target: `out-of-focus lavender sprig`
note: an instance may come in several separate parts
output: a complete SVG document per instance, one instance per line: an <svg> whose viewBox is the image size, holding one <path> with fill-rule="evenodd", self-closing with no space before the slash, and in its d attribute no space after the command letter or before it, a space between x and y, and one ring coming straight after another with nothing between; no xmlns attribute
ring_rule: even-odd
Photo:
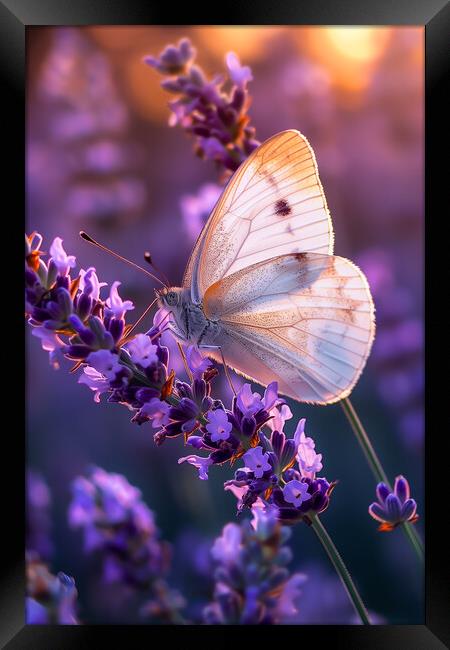
<svg viewBox="0 0 450 650"><path fill-rule="evenodd" d="M49 510L51 503L51 494L47 484L41 475L28 468L26 479L26 548L28 552L34 552L40 559L48 561L53 553L53 544L50 538L51 523Z"/></svg>
<svg viewBox="0 0 450 650"><path fill-rule="evenodd" d="M223 189L220 185L208 183L201 186L196 194L187 194L183 196L180 201L181 214L186 232L192 242L195 242L200 232L216 203Z"/></svg>
<svg viewBox="0 0 450 650"><path fill-rule="evenodd" d="M103 578L106 583L121 583L150 596L150 601L143 607L142 612L145 616L151 616L165 622L177 623L182 621L179 611L184 605L184 600L179 593L169 588L165 580L170 564L170 546L160 539L159 531L155 523L153 513L142 500L141 491L130 484L124 476L108 472L98 467L92 467L87 477L80 476L75 479L72 486L73 497L68 512L69 523L74 528L82 529L84 537L84 546L87 553L98 552L103 560Z"/></svg>
<svg viewBox="0 0 450 650"><path fill-rule="evenodd" d="M27 161L28 184L33 197L38 199L31 204L45 209L45 204L68 217L82 220L95 219L98 224L115 224L141 214L147 198L147 194L140 167L145 159L139 143L134 141L130 133L130 114L117 85L110 61L87 33L75 28L63 27L52 31L47 55L44 59L36 82L37 104L31 124Z"/></svg>
<svg viewBox="0 0 450 650"><path fill-rule="evenodd" d="M26 594L26 624L56 624L75 625L79 624L76 610L77 592L74 579L61 572L55 576L49 570L46 564L34 553L27 553L26 564L27 583Z"/></svg>
<svg viewBox="0 0 450 650"><path fill-rule="evenodd" d="M217 165L234 172L239 166L259 144L255 137L255 129L249 125L248 111L250 104L250 99L247 89L247 83L253 79L250 67L241 65L236 54L230 51L226 56L228 79L223 75L216 75L213 79L209 80L201 67L195 64L196 52L188 38L184 38L176 45L168 45L158 57L146 56L145 62L166 77L160 84L165 90L178 96L175 100L168 103L172 112L169 123L172 126L179 125L195 139L195 152L199 157L215 161Z"/></svg>
<svg viewBox="0 0 450 650"><path fill-rule="evenodd" d="M240 524L230 523L225 526L221 536L216 539L211 552L215 569L214 600L204 610L204 622L210 624L274 624L281 623L297 611L302 586L306 579L304 575L297 573L291 575L286 567L292 556L290 549L285 544L290 536L290 531L287 527L281 526L274 512L257 510L253 525L247 520Z"/></svg>
<svg viewBox="0 0 450 650"><path fill-rule="evenodd" d="M385 250L374 248L364 251L360 256L358 262L368 277L378 313L378 332L373 351L373 362L377 375L377 389L383 401L399 415L399 428L403 438L408 447L422 448L424 433L424 415L423 402L424 380L423 358L424 352L424 329L422 320L414 314L414 297L409 289L400 283L394 258Z"/></svg>

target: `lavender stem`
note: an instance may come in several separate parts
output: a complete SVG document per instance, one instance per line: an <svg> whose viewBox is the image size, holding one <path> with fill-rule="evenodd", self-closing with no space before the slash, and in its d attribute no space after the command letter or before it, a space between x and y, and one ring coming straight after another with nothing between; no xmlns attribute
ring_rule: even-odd
<svg viewBox="0 0 450 650"><path fill-rule="evenodd" d="M317 515L312 518L312 527L323 546L344 586L349 597L356 611L364 625L371 625L367 610L349 572L331 538Z"/></svg>
<svg viewBox="0 0 450 650"><path fill-rule="evenodd" d="M358 441L362 449L375 478L379 482L385 483L392 492L392 487L387 477L387 475L373 447L369 437L358 415L349 398L344 398L340 403L345 414ZM410 523L404 523L400 525L422 564L424 562L424 552L422 542L415 528Z"/></svg>

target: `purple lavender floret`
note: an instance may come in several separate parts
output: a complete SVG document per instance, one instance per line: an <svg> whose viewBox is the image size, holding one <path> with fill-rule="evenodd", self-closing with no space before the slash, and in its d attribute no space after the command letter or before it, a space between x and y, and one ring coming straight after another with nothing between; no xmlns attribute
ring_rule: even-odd
<svg viewBox="0 0 450 650"><path fill-rule="evenodd" d="M177 46L169 45L158 57L148 56L143 61L167 77L160 84L168 92L179 96L168 104L172 112L169 124L173 126L179 124L190 135L194 137L194 150L199 157L215 161L218 167L230 171L235 171L239 166L259 144L255 137L255 129L249 125L248 111L250 104L247 83L252 80L252 75L249 67L241 65L236 54L229 52L226 57L226 63L229 79L219 74L209 81L203 70L194 63L196 52L187 38L180 40Z"/></svg>
<svg viewBox="0 0 450 650"><path fill-rule="evenodd" d="M300 574L290 575L287 566L292 556L290 549L285 544L290 535L290 530L280 525L275 514L271 511L256 510L253 522L245 521L239 525L232 523L225 525L222 536L216 539L211 551L215 572L214 600L203 611L204 622L208 624L236 625L253 624L278 624L297 611L301 592L300 588L306 578Z"/></svg>
<svg viewBox="0 0 450 650"><path fill-rule="evenodd" d="M26 593L26 624L51 624L74 625L79 624L76 610L77 592L74 579L60 571L56 576L51 573L46 565L34 553L28 553L26 560L27 586Z"/></svg>
<svg viewBox="0 0 450 650"><path fill-rule="evenodd" d="M380 522L379 530L384 532L391 531L401 524L408 522L415 523L419 517L416 513L417 509L417 504L415 500L410 497L410 489L408 481L401 475L396 477L393 492L383 483L378 484L376 490L378 501L371 504L368 509L369 513L376 521Z"/></svg>

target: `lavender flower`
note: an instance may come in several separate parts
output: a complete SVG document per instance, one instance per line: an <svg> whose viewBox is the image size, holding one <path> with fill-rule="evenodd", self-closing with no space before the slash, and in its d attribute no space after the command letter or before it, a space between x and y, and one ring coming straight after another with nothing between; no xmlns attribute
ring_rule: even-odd
<svg viewBox="0 0 450 650"><path fill-rule="evenodd" d="M230 88L227 93L224 88L226 82L223 75L218 75L209 81L200 67L194 64L196 52L188 39L182 39L177 46L170 45L157 57L147 56L144 61L163 75L168 75L160 84L165 90L179 96L169 104L172 114L169 125L180 124L186 132L194 137L196 154L202 158L215 161L217 165L231 171L235 170L259 144L254 138L255 130L249 124L248 110L250 103L246 84L252 79L251 68L241 65L236 54L229 52L226 57Z"/></svg>
<svg viewBox="0 0 450 650"><path fill-rule="evenodd" d="M300 481L293 479L295 480L288 481L282 490L284 499L287 503L291 503L297 508L302 505L306 501L312 498L308 491L308 485Z"/></svg>
<svg viewBox="0 0 450 650"><path fill-rule="evenodd" d="M290 575L286 565L291 561L291 552L285 544L290 535L290 530L280 525L273 513L258 510L253 527L248 520L239 525L232 523L225 525L221 537L217 538L212 548L211 553L215 569L214 600L204 610L204 622L211 624L272 624L283 623L285 619L297 611L299 598L301 593L300 588L306 578L300 574Z"/></svg>
<svg viewBox="0 0 450 650"><path fill-rule="evenodd" d="M158 58L150 56L145 57L145 62L153 67L162 74L169 75L181 74L186 72L196 56L196 51L192 46L188 38L184 38L179 41L178 46L168 45L161 53Z"/></svg>
<svg viewBox="0 0 450 650"><path fill-rule="evenodd" d="M27 578L26 599L26 624L53 624L74 625L78 624L76 609L77 592L74 579L61 572L56 575L51 574L48 568L39 558L32 554L28 554L26 565Z"/></svg>
<svg viewBox="0 0 450 650"><path fill-rule="evenodd" d="M157 346L152 344L151 338L143 334L137 334L135 338L127 345L127 349L133 362L145 369L149 367L149 366L158 362L157 351Z"/></svg>
<svg viewBox="0 0 450 650"><path fill-rule="evenodd" d="M76 258L73 256L68 256L65 251L62 245L62 240L60 237L56 237L53 242L50 248L50 254L53 261L58 271L59 275L66 276L69 271L69 269L75 267L76 263Z"/></svg>
<svg viewBox="0 0 450 650"><path fill-rule="evenodd" d="M232 429L232 425L228 418L227 414L221 409L216 409L207 413L208 424L206 425L206 429L210 435L212 442L217 442L220 440L227 440L229 437Z"/></svg>
<svg viewBox="0 0 450 650"><path fill-rule="evenodd" d="M417 507L416 501L410 497L410 489L408 481L401 475L396 477L393 492L383 483L378 484L376 490L378 501L373 503L369 506L369 513L376 521L380 522L379 531L391 531L404 522L415 523L419 517L416 513Z"/></svg>
<svg viewBox="0 0 450 650"><path fill-rule="evenodd" d="M262 478L264 472L272 470L272 467L268 460L269 457L267 453L264 453L262 447L257 447L253 448L246 452L243 457L243 461L245 462L247 468L254 474L255 478Z"/></svg>

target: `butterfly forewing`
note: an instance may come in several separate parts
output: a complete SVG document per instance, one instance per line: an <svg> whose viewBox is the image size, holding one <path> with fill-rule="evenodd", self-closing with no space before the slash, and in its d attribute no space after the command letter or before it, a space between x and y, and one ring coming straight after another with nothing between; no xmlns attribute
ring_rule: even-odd
<svg viewBox="0 0 450 650"><path fill-rule="evenodd" d="M374 335L374 309L366 278L356 266L344 258L314 253L301 253L282 256L252 265L220 280L210 287L203 298L206 317L219 321L223 329L220 343L228 364L239 372L264 384L277 378L281 392L300 401L323 404L334 402L348 395L358 378L369 354Z"/></svg>
<svg viewBox="0 0 450 650"><path fill-rule="evenodd" d="M188 264L183 283L185 287L190 287L193 301L199 303L207 289L218 280L258 262L282 255L301 252L312 252L329 254L333 253L333 234L331 221L322 187L319 178L314 154L306 138L296 130L290 130L275 135L255 150L231 178L202 232L197 242Z"/></svg>

